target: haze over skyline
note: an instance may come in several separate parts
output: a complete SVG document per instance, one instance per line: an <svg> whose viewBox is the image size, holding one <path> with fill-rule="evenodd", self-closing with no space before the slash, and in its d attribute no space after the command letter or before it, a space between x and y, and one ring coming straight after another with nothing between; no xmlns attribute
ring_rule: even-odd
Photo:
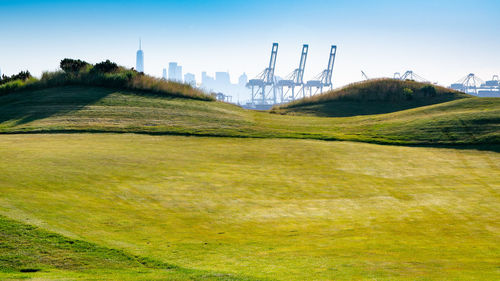
<svg viewBox="0 0 500 281"><path fill-rule="evenodd" d="M93 63L109 59L127 67L135 67L138 41L142 37L145 73L160 77L169 62L178 62L186 72L195 73L198 81L203 70L212 75L219 71L229 71L232 83L237 83L238 76L245 72L251 80L267 66L272 42L280 43L275 75L283 77L297 67L302 44L307 43L310 47L304 79L309 80L326 67L329 49L332 44L338 45L339 49L333 77L334 87L361 80L360 70L364 70L370 78L387 76L410 69L430 80L447 86L472 71L485 80L500 72L500 39L498 35L500 1L476 0L472 6L470 1L415 1L409 2L388 0L376 1L251 1L139 1L0 1L0 24L3 28L0 55L0 68L3 74L11 74L27 69L37 76L43 71L57 69L59 61L64 58L78 58Z"/></svg>

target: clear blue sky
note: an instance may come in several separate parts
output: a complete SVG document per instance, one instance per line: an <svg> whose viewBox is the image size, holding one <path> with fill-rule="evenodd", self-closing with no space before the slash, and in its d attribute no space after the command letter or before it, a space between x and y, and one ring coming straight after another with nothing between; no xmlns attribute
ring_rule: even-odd
<svg viewBox="0 0 500 281"><path fill-rule="evenodd" d="M334 72L334 85L339 86L361 79L360 70L364 70L371 77L390 76L394 73L411 69L422 76L442 84L449 84L473 71L484 79L490 79L493 74L500 74L500 0L479 0L475 1L449 0L395 1L390 0L330 1L309 0L263 1L112 1L0 1L0 67L2 73L11 74L27 68L39 76L42 71L57 69L59 60L66 57L79 58L92 62L110 59L126 66L134 66L139 36L143 41L146 73L158 76L170 61L180 62L185 72L193 72L199 80L201 71L205 70L210 74L216 71L229 71L233 83L243 71L251 77L259 73L267 64L272 42L280 42L276 73L283 77L297 67L301 44L310 43L310 52L306 69L306 79L312 78L325 67L330 44L339 45L338 59Z"/></svg>

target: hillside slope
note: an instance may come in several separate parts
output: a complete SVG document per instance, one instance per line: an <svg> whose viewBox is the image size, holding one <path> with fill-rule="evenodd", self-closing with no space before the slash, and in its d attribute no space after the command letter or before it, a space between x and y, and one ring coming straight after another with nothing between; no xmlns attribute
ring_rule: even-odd
<svg viewBox="0 0 500 281"><path fill-rule="evenodd" d="M72 131L129 132L161 132L195 134L198 128L206 133L212 129L220 129L225 126L236 127L244 124L242 115L243 110L238 107L218 102L179 98L165 97L144 92L120 90L115 90L107 88L82 86L64 86L12 94L0 97L0 132Z"/></svg>
<svg viewBox="0 0 500 281"><path fill-rule="evenodd" d="M386 114L333 118L283 115L245 110L233 105L220 102L164 97L138 92L86 86L67 86L15 93L0 97L0 133L69 132L104 132L193 135L235 137L284 138L304 138L330 140L345 140L394 144L453 145L488 145L500 143L500 99L490 98L468 98Z"/></svg>
<svg viewBox="0 0 500 281"><path fill-rule="evenodd" d="M95 276L99 276L99 280L152 280L168 278L170 280L251 280L246 278L239 278L233 275L186 269L144 257L128 254L120 250L111 249L81 240L69 238L53 232L12 220L0 215L0 279L27 279L31 278L47 280L58 280L62 278L70 280L95 280Z"/></svg>
<svg viewBox="0 0 500 281"><path fill-rule="evenodd" d="M442 87L413 81L404 81L392 79L375 79L356 83L318 95L312 97L308 97L286 104L274 107L272 112L283 114L292 114L333 117L341 117L387 113L425 106L460 99L473 97L472 96Z"/></svg>

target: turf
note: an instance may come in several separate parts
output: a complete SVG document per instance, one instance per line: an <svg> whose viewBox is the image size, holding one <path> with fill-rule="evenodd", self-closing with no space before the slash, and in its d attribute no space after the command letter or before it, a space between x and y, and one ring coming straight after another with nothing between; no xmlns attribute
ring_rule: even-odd
<svg viewBox="0 0 500 281"><path fill-rule="evenodd" d="M103 268L113 270L127 268L140 268L151 264L153 268L162 268L154 262L128 255L120 251L102 247L80 240L70 239L60 235L46 231L36 227L14 221L0 215L0 271L9 273L20 272L32 272L49 271L53 269L70 270L80 271ZM169 269L175 267L164 264L163 269Z"/></svg>
<svg viewBox="0 0 500 281"><path fill-rule="evenodd" d="M147 280L165 278L172 280L251 280L246 278L238 278L232 275L191 270L182 268L148 258L131 255L121 251L103 247L77 239L71 239L49 231L0 216L0 278L7 279L53 278L92 279L98 276L99 280Z"/></svg>
<svg viewBox="0 0 500 281"><path fill-rule="evenodd" d="M348 142L327 142L312 140L211 138L125 134L28 134L0 136L0 213L18 221L24 221L70 238L55 238L87 241L104 249L116 249L108 262L113 266L130 268L106 273L109 279L170 279L155 269L145 268L144 276L134 268L134 260L122 262L123 252L192 270L280 280L497 280L499 275L500 240L500 156L496 152L434 148L385 146ZM32 273L1 272L0 279L23 277L43 279L99 279L99 273L78 267L66 268ZM91 251L82 255L70 247L68 255L79 260L99 261L102 255ZM173 271L180 280L192 278L181 272ZM20 266L8 265L16 270Z"/></svg>
<svg viewBox="0 0 500 281"><path fill-rule="evenodd" d="M339 118L282 115L244 110L236 106L224 103L160 97L143 93L92 87L70 86L15 93L0 97L0 133L71 132L104 132L191 135L237 137L321 139L326 140L343 140L390 144L419 145L498 145L500 141L500 99L490 98L467 98L390 113Z"/></svg>

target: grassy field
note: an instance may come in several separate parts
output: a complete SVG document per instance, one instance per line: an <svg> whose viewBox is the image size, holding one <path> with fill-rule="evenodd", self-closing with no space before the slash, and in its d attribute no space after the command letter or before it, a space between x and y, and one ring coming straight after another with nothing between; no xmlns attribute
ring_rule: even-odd
<svg viewBox="0 0 500 281"><path fill-rule="evenodd" d="M228 274L213 273L186 269L147 258L131 255L121 251L103 247L80 240L71 239L55 233L5 218L0 215L0 278L4 279L57 279L62 278L67 280L82 279L117 280L147 280L165 278L171 280L175 279L184 280L251 280L235 277Z"/></svg>
<svg viewBox="0 0 500 281"><path fill-rule="evenodd" d="M203 274L219 280L233 280L220 272L240 278L295 280L498 280L500 273L500 154L488 151L388 146L348 142L326 142L314 140L274 139L248 139L118 134L28 134L0 136L0 214L42 228L39 233L22 236L35 230L18 225L9 230L15 222L1 218L0 278L77 279L174 279L182 280L205 279ZM49 258L59 252L59 240L84 241L82 245L93 250L80 254L76 245L62 249L78 262L98 261L109 255L110 269L56 266L52 261L23 261L33 250L32 243ZM23 243L28 252L20 251L21 264L10 266L4 250ZM223 116L233 116L231 122L243 122L236 117L249 114L225 104L216 103ZM13 273L23 267L42 267L41 273ZM76 111L75 115L53 115L39 122L59 120L80 114ZM141 266L136 255L156 262L154 266ZM46 235L46 231L65 235L40 240L35 237ZM157 269L158 264L176 265L180 270ZM83 108L85 119L97 107ZM250 113L257 119L268 115ZM215 108L208 108L206 112L209 117ZM193 101L191 107L202 106ZM409 111L406 116L421 112ZM433 115L431 106L426 114Z"/></svg>
<svg viewBox="0 0 500 281"><path fill-rule="evenodd" d="M236 106L225 103L160 97L143 93L122 91L103 88L76 86L68 86L15 93L0 97L0 133L67 132L106 132L216 136L274 138L289 138L356 141L391 144L441 145L498 145L500 141L500 99L490 98L467 98L385 114L332 118L308 116L292 116L244 110ZM356 108L351 105L351 113L356 114ZM387 103L385 107L394 105Z"/></svg>

